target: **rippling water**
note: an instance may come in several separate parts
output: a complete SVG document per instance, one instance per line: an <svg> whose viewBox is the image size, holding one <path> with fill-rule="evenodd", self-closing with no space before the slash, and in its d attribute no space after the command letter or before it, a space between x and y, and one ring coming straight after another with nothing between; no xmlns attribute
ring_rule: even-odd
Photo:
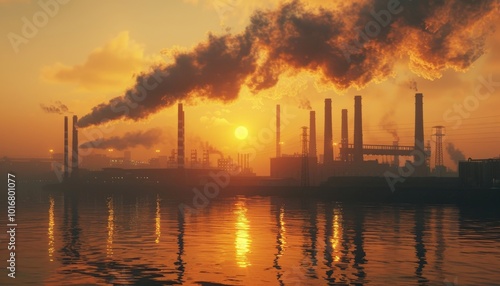
<svg viewBox="0 0 500 286"><path fill-rule="evenodd" d="M17 280L7 279L5 269L0 281L2 285L47 285L352 285L500 285L500 211L493 209L459 207L452 205L427 205L347 204L338 202L260 197L215 198L197 213L179 212L179 202L170 200L166 195L139 195L135 196L111 195L74 197L33 191L28 195L18 194L17 267ZM2 260L8 255L2 245Z"/></svg>

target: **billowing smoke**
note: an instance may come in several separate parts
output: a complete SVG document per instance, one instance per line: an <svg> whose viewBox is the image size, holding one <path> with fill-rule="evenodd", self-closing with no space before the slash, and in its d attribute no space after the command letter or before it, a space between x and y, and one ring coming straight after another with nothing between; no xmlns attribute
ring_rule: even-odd
<svg viewBox="0 0 500 286"><path fill-rule="evenodd" d="M381 119L379 125L393 137L393 141L399 142L399 138L397 130L398 129L397 124L394 119L394 110L392 110L384 114L384 115Z"/></svg>
<svg viewBox="0 0 500 286"><path fill-rule="evenodd" d="M41 109L45 112L48 113L60 114L71 113L68 107L60 101L56 101L55 104L48 105L40 104Z"/></svg>
<svg viewBox="0 0 500 286"><path fill-rule="evenodd" d="M303 97L299 99L299 108L307 110L312 110L311 104L309 99Z"/></svg>
<svg viewBox="0 0 500 286"><path fill-rule="evenodd" d="M293 75L301 71L309 71L321 75L325 81L337 88L362 87L373 81L380 81L392 75L395 64L400 60L409 63L409 68L415 73L427 79L439 78L446 69L465 70L484 53L486 39L492 33L499 14L497 0L468 1L464 0L421 0L417 1L405 0L396 1L382 0L347 2L335 9L319 8L306 8L299 0L283 4L275 10L261 10L254 13L248 26L240 34L209 35L207 41L200 43L189 52L178 52L170 65L153 67L152 71L139 75L134 86L123 95L95 107L78 122L81 127L100 124L111 120L126 119L139 120L181 101L196 98L228 102L236 99L243 85L255 93L275 86L281 74Z"/></svg>
<svg viewBox="0 0 500 286"><path fill-rule="evenodd" d="M457 166L458 164L458 162L461 161L465 161L466 159L466 158L462 151L455 147L453 143L448 143L446 147L446 149L450 157Z"/></svg>
<svg viewBox="0 0 500 286"><path fill-rule="evenodd" d="M99 139L81 144L79 148L109 149L123 150L136 147L141 146L148 148L148 149L162 142L162 130L158 128L154 128L146 131L130 132L125 133L122 137L116 136L111 137L106 139Z"/></svg>
<svg viewBox="0 0 500 286"><path fill-rule="evenodd" d="M418 87L417 83L415 79L410 79L408 82L408 87L412 90L416 92L418 92Z"/></svg>

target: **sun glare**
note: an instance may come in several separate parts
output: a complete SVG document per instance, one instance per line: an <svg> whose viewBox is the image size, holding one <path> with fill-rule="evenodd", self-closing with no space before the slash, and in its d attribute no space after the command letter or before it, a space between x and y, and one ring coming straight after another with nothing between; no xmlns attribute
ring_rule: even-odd
<svg viewBox="0 0 500 286"><path fill-rule="evenodd" d="M248 134L248 130L247 128L243 126L240 126L235 129L235 133L234 133L236 138L240 140L243 140L247 138Z"/></svg>

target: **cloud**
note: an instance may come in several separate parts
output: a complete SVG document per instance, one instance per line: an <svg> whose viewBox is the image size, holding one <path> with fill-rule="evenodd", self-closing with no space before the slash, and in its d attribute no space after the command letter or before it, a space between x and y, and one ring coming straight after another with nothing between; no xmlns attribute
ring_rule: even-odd
<svg viewBox="0 0 500 286"><path fill-rule="evenodd" d="M214 116L204 116L200 117L200 122L205 125L218 126L228 126L230 125L229 121L226 118Z"/></svg>
<svg viewBox="0 0 500 286"><path fill-rule="evenodd" d="M40 104L41 109L45 112L47 113L60 114L71 113L68 107L60 101L56 101L55 104L50 105Z"/></svg>
<svg viewBox="0 0 500 286"><path fill-rule="evenodd" d="M82 64L78 64L71 66L59 63L44 67L41 74L42 78L50 82L74 84L81 88L94 91L99 90L107 91L114 90L122 91L123 89L134 81L133 76L145 67L150 65L154 62L153 59L145 56L143 47L130 39L128 31L122 31L119 35L112 39L103 46L95 49Z"/></svg>

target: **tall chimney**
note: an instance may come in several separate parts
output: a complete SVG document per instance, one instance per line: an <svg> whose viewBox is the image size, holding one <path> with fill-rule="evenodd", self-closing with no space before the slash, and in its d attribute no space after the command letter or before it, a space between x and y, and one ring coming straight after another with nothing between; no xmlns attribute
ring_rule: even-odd
<svg viewBox="0 0 500 286"><path fill-rule="evenodd" d="M72 175L71 173L72 178L77 178L78 176L79 163L78 154L78 146L79 148L78 141L78 133L77 122L78 120L76 115L74 115L73 118L73 122L72 151Z"/></svg>
<svg viewBox="0 0 500 286"><path fill-rule="evenodd" d="M332 103L331 99L325 99L325 113L324 136L324 164L332 163L333 161L333 146L332 123Z"/></svg>
<svg viewBox="0 0 500 286"><path fill-rule="evenodd" d="M184 117L183 104L179 102L178 107L178 168L184 168L184 156L185 158L184 145L185 132L184 127Z"/></svg>
<svg viewBox="0 0 500 286"><path fill-rule="evenodd" d="M425 154L424 145L424 137L423 114L423 93L416 93L415 96L415 138L414 147L415 151L414 158L414 162L416 170L416 175L421 176L425 175L426 171L426 166L425 161L421 164L417 164L415 163L421 161L424 156L421 155Z"/></svg>
<svg viewBox="0 0 500 286"><path fill-rule="evenodd" d="M310 133L309 152L309 157L317 157L316 138L316 126L315 111L310 111Z"/></svg>
<svg viewBox="0 0 500 286"><path fill-rule="evenodd" d="M354 130L354 151L353 158L354 162L358 163L363 162L363 143L362 120L362 98L360 95L356 96L355 97L355 107Z"/></svg>
<svg viewBox="0 0 500 286"><path fill-rule="evenodd" d="M64 159L63 164L64 180L67 180L69 176L69 165L68 146L68 116L64 116Z"/></svg>
<svg viewBox="0 0 500 286"><path fill-rule="evenodd" d="M280 115L280 105L276 105L276 158L281 157L280 133L280 120L281 122Z"/></svg>
<svg viewBox="0 0 500 286"><path fill-rule="evenodd" d="M341 118L342 123L341 138L341 142L340 146L342 149L341 155L341 159L343 162L347 162L348 160L348 110L346 109L342 109L342 120Z"/></svg>

